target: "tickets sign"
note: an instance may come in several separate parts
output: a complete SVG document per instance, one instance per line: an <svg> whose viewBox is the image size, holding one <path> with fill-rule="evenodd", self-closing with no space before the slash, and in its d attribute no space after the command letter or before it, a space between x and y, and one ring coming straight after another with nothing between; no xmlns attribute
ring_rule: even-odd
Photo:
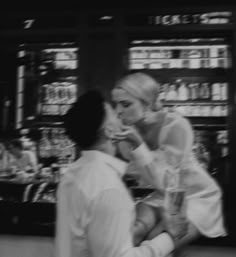
<svg viewBox="0 0 236 257"><path fill-rule="evenodd" d="M126 17L126 25L131 26L136 26L157 25L165 26L180 25L184 25L197 24L201 25L224 24L229 24L233 23L233 16L232 12L210 12L208 13L203 13L181 14L176 14L154 15L138 15Z"/></svg>

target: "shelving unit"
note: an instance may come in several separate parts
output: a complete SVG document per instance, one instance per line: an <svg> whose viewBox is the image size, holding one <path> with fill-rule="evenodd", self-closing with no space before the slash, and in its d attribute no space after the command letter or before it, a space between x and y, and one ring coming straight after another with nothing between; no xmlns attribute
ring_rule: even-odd
<svg viewBox="0 0 236 257"><path fill-rule="evenodd" d="M17 108L18 112L16 126L18 129L25 126L33 127L41 134L41 138L38 142L37 148L39 161L43 161L44 159L53 157L60 165L65 165L73 161L76 155L76 150L74 145L65 134L62 125L62 121L61 117L66 113L72 104L76 101L79 89L78 82L78 66L79 61L78 54L78 47L73 43L50 43L37 45L37 44L22 45L20 52L21 64L18 69L22 75L18 77L18 87L20 91L17 98L18 102ZM31 90L26 90L31 86ZM28 106L26 102L30 102ZM29 123L26 125L26 120ZM33 97L34 102L31 101Z"/></svg>

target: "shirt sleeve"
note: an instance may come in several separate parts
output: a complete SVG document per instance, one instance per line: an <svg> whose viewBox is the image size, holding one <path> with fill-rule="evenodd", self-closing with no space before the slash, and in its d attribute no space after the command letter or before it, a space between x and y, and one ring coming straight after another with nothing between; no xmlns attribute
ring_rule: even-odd
<svg viewBox="0 0 236 257"><path fill-rule="evenodd" d="M88 228L88 242L91 256L102 257L163 257L168 255L174 248L173 242L170 236L166 232L149 241L144 241L140 247L133 247L132 236L133 219L129 205L126 201L126 196L116 189L109 189L100 194L95 200L91 212L91 219Z"/></svg>
<svg viewBox="0 0 236 257"><path fill-rule="evenodd" d="M192 146L193 142L193 132L189 124L184 122L179 122L170 126L167 131L164 138L162 138L161 143L158 149L152 152L148 147L146 143L144 143L132 152L133 161L137 164L138 168L139 175L148 183L161 190L165 188L167 176L165 175L175 172L175 169L180 167L187 153L191 151Z"/></svg>

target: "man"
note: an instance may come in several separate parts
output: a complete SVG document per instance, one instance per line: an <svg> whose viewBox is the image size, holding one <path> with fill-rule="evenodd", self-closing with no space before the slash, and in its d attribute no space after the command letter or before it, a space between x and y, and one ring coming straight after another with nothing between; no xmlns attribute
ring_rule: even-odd
<svg viewBox="0 0 236 257"><path fill-rule="evenodd" d="M56 257L149 257L163 257L168 255L179 244L176 238L182 234L182 230L179 226L173 227L171 233L164 232L150 241L145 241L138 247L134 247L133 240L133 235L135 219L135 204L121 178L124 174L126 166L124 162L114 157L116 153L116 147L111 137L117 128L116 121L113 114L111 106L105 103L101 95L96 91L90 91L81 96L65 116L64 123L67 133L70 137L82 150L80 158L68 167L59 185L57 193L57 213L56 236Z"/></svg>

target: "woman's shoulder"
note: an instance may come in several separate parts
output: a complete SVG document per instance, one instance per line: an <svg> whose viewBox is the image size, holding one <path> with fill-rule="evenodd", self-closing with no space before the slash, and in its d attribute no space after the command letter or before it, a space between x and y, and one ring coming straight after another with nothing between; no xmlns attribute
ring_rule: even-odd
<svg viewBox="0 0 236 257"><path fill-rule="evenodd" d="M176 128L185 129L186 131L190 131L192 130L192 126L190 122L187 118L176 112L167 112L165 120L163 126L163 128L167 129L168 128Z"/></svg>
<svg viewBox="0 0 236 257"><path fill-rule="evenodd" d="M176 123L180 123L185 122L189 123L189 120L181 114L175 111L171 111L173 112L166 112L166 115L165 124L167 124L167 125L175 122Z"/></svg>

